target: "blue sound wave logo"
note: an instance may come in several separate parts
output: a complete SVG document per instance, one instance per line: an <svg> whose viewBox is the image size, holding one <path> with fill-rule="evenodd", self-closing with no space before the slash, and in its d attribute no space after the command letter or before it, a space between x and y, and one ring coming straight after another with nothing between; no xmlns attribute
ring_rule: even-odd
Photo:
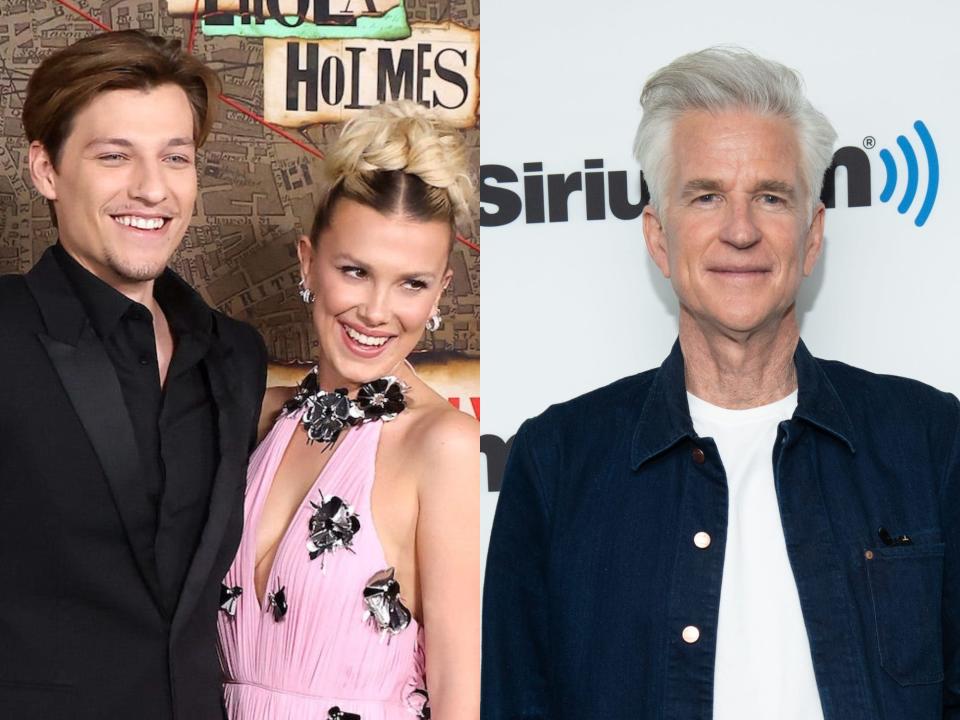
<svg viewBox="0 0 960 720"><path fill-rule="evenodd" d="M934 142L925 124L919 120L913 125L924 151L928 175L925 195L913 223L918 227L923 226L927 220L935 202L939 183L939 159ZM907 214L916 199L920 176L918 158L913 146L904 135L899 135L896 141L905 159L906 171L906 186L897 208L899 214ZM886 170L886 182L880 195L881 202L890 202L898 182L898 172L892 153L886 149L881 149L879 153Z"/></svg>

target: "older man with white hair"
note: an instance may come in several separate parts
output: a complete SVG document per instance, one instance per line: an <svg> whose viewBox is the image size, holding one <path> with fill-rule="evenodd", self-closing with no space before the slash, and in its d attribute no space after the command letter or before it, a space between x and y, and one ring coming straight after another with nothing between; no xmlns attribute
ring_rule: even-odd
<svg viewBox="0 0 960 720"><path fill-rule="evenodd" d="M836 135L829 122L804 96L799 75L782 65L738 49L712 48L679 58L653 75L644 87L636 150L651 192L642 223L649 253L678 296L680 337L662 366L558 405L523 424L514 441L494 522L485 581L482 717L486 720L533 719L910 720L960 718L960 410L957 399L914 381L876 374L812 357L800 339L795 300L801 282L814 268L823 244L824 206L818 199Z"/></svg>

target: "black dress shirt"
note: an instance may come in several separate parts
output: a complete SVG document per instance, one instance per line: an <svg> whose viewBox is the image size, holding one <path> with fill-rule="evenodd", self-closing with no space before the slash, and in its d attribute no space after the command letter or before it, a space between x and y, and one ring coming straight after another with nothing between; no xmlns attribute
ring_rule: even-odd
<svg viewBox="0 0 960 720"><path fill-rule="evenodd" d="M167 611L172 614L205 521L217 462L216 411L203 361L211 345L212 312L195 291L169 270L155 280L154 296L164 313L174 339L174 349L165 382L161 387L152 314L146 307L130 299L85 269L58 244L53 252L75 290L116 371L140 453L144 492L155 511L150 535L155 538L154 553Z"/></svg>

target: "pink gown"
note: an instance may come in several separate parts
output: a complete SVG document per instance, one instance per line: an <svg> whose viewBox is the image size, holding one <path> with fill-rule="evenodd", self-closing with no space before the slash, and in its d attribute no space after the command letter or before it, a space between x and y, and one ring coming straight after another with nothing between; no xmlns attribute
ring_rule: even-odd
<svg viewBox="0 0 960 720"><path fill-rule="evenodd" d="M305 720L352 717L335 712L358 714L363 720L406 720L429 716L425 706L423 635L415 619L396 635L380 631L373 619L365 619L364 589L371 577L388 567L370 512L375 458L382 425L381 420L350 428L314 483L280 541L266 588L268 594L283 587L288 611L278 621L268 598L258 599L254 585L255 535L262 509L283 454L303 411L281 416L250 459L244 511L245 530L237 556L224 581L226 588L242 588L230 613L222 608L219 614L219 650L225 677L225 704L230 720ZM336 496L352 507L361 524L349 547L340 547L311 560L308 548L310 519L322 498Z"/></svg>

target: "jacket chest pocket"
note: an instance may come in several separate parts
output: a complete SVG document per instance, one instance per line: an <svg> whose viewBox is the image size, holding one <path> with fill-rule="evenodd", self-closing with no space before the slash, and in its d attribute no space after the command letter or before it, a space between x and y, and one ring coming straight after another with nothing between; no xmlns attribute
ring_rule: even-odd
<svg viewBox="0 0 960 720"><path fill-rule="evenodd" d="M875 548L866 552L866 564L874 608L879 654L882 667L896 682L903 686L935 683L943 681L942 628L941 612L944 552L944 544Z"/></svg>

